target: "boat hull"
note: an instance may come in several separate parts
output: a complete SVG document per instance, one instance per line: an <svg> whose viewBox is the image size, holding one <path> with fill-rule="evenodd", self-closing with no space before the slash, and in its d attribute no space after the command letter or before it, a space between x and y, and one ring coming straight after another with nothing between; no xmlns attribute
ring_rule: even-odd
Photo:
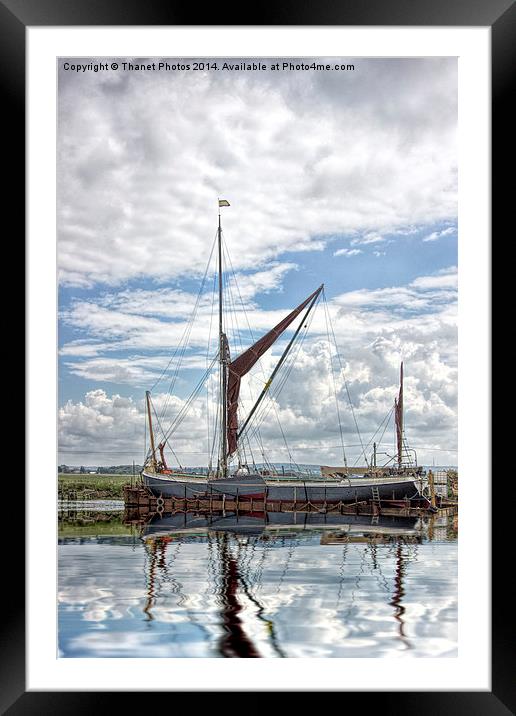
<svg viewBox="0 0 516 716"><path fill-rule="evenodd" d="M310 502L355 502L370 501L377 498L384 501L416 500L421 499L416 478L390 478L385 480L358 478L341 482L327 481L265 479L260 475L240 476L209 480L205 477L172 477L148 473L144 470L142 474L143 483L155 496L189 499L224 495L228 498L244 497L260 499L266 498L268 502L277 501Z"/></svg>
<svg viewBox="0 0 516 716"><path fill-rule="evenodd" d="M317 484L301 481L299 485L267 484L267 499L287 501L334 502L355 502L370 501L376 498L372 488L377 488L379 500L411 500L421 497L415 481L411 480L404 480L386 483L363 480L364 485L359 483Z"/></svg>
<svg viewBox="0 0 516 716"><path fill-rule="evenodd" d="M236 478L230 477L223 479L214 479L208 481L206 477L200 478L195 477L180 479L151 474L143 470L142 475L144 484L155 496L183 498L200 498L212 495L216 496L224 494L228 497L245 496L250 497L263 498L266 484L260 475L254 475Z"/></svg>

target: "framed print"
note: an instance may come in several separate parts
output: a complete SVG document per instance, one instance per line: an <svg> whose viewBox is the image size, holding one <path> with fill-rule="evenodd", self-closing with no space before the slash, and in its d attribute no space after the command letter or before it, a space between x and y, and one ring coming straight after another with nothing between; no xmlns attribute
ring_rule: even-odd
<svg viewBox="0 0 516 716"><path fill-rule="evenodd" d="M369 3L367 8L265 9L258 24L236 14L228 24L209 14L192 24L189 11L152 3L61 4L2 0L1 74L7 100L13 175L6 197L27 231L27 413L25 519L8 528L18 547L25 532L27 567L19 562L2 641L2 708L8 713L84 710L123 691L139 692L332 691L366 697L397 713L444 711L503 714L513 708L506 599L489 585L503 570L493 558L506 536L492 511L502 487L490 461L490 130L495 170L506 161L508 79L514 58L514 6L508 2L484 4ZM493 191L493 216L501 215L508 187ZM26 174L19 146L27 146Z"/></svg>

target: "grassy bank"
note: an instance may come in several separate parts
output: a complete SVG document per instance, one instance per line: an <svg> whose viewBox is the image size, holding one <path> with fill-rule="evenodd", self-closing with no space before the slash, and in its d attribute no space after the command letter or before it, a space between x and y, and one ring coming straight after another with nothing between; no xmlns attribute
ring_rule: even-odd
<svg viewBox="0 0 516 716"><path fill-rule="evenodd" d="M131 483L131 475L103 474L58 474L58 485L59 497L63 499L70 499L70 493L76 493L76 499L122 499L123 495L123 486Z"/></svg>
<svg viewBox="0 0 516 716"><path fill-rule="evenodd" d="M66 517L60 517L58 524L58 537L114 536L123 535L121 536L134 534L134 527L131 525L125 525L122 521L122 516L118 514L111 515L99 513L100 514L89 514L79 515L73 519Z"/></svg>

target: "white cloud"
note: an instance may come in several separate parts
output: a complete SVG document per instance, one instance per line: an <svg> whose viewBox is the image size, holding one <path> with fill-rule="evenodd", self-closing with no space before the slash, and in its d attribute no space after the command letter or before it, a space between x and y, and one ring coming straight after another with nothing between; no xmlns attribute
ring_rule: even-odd
<svg viewBox="0 0 516 716"><path fill-rule="evenodd" d="M281 76L270 73L94 73L70 74L61 70L59 84L58 183L58 258L61 281L83 287L99 282L114 284L142 275L160 280L202 272L216 228L216 198L223 195L233 204L223 214L224 233L237 270L253 268L288 251L319 250L335 234L357 234L356 242L380 242L382 233L409 230L413 226L455 219L456 207L456 59L356 60L356 72L343 75L289 73Z"/></svg>
<svg viewBox="0 0 516 716"><path fill-rule="evenodd" d="M342 256L349 257L361 254L364 253L359 249L355 249L343 248L334 252L333 256Z"/></svg>
<svg viewBox="0 0 516 716"><path fill-rule="evenodd" d="M59 444L60 460L68 464L76 464L77 460L100 464L118 464L143 459L145 448L145 412L146 408L143 396L139 399L125 398L117 394L108 395L102 388L86 392L84 401L68 401L59 409ZM192 456L201 455L203 450L208 451L208 444L206 436L206 399L194 403L174 441L174 446L178 451L185 450L192 463ZM157 414L168 422L178 415L184 405L184 401L174 396L168 399L166 394L157 394L152 398ZM157 439L161 437L159 425L155 425ZM198 461L194 456L193 463Z"/></svg>
<svg viewBox="0 0 516 716"><path fill-rule="evenodd" d="M449 227L439 231L435 231L423 238L423 242L428 242L435 241L443 237L452 235L456 233L456 229L453 227Z"/></svg>
<svg viewBox="0 0 516 716"><path fill-rule="evenodd" d="M376 232L372 231L367 233L360 237L355 238L351 240L351 245L366 245L370 244L381 243L385 241L385 238L380 234Z"/></svg>
<svg viewBox="0 0 516 716"><path fill-rule="evenodd" d="M89 338L76 339L65 343L60 350L61 356L72 358L81 356L94 358L104 353L123 350L142 351L167 350L170 354L187 339L189 347L205 354L209 338L210 347L216 345L217 307L209 290L199 295L169 288L111 291L93 298L73 300L68 308L62 310L60 316L63 325L87 334ZM285 317L282 310L257 310L256 295L282 290L282 280L286 273L297 268L294 263L273 263L269 267L252 272L234 274L228 281L226 295L231 297L233 321L229 322L226 330L234 346L249 339L241 333L266 331ZM89 365L97 369L108 366L92 360ZM75 367L71 370L79 375L83 369ZM214 279L209 279L208 288L212 285ZM135 361L130 367L134 374Z"/></svg>
<svg viewBox="0 0 516 716"><path fill-rule="evenodd" d="M229 290L233 297L233 299L237 304L240 300L245 305L258 294L268 293L272 291L282 291L283 285L283 280L287 272L297 269L297 265L293 263L287 263L271 262L267 267L262 270L243 274L235 274L229 281Z"/></svg>

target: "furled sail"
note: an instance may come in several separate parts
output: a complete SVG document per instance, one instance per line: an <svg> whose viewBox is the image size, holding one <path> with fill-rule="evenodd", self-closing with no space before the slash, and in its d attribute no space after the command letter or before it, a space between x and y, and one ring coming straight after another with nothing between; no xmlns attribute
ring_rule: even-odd
<svg viewBox="0 0 516 716"><path fill-rule="evenodd" d="M238 430L237 411L241 378L248 373L259 359L274 343L302 311L322 290L322 285L270 331L234 360L228 364L229 375L228 379L227 398L228 442L228 456L235 452L237 445L237 434Z"/></svg>

